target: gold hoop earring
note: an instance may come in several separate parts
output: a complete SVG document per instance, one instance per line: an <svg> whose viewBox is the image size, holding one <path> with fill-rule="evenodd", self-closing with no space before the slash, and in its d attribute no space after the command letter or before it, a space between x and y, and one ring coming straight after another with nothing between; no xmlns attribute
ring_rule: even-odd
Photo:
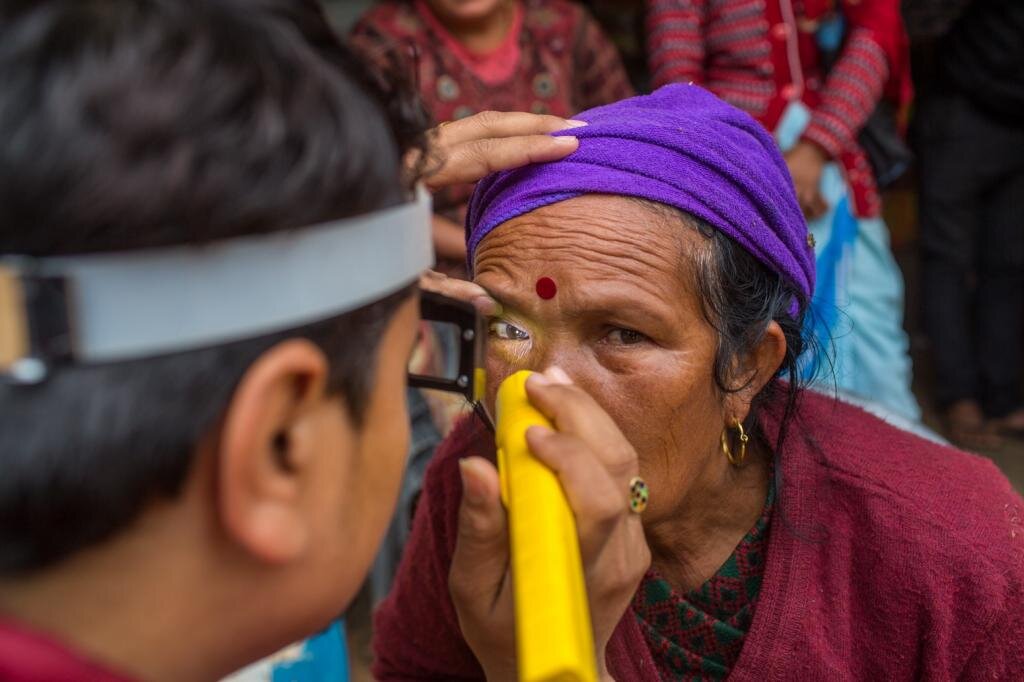
<svg viewBox="0 0 1024 682"><path fill-rule="evenodd" d="M736 467L742 466L745 460L747 445L750 437L746 434L742 424L739 420L735 420L734 426L738 430L740 444L738 457L734 455L729 444L727 429L724 429L721 436L721 447L723 452L731 464Z"/></svg>

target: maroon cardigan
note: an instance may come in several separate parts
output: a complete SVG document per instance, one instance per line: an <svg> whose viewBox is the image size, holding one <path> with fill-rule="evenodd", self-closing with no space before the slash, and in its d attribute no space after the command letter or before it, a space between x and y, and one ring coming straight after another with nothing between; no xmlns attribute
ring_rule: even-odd
<svg viewBox="0 0 1024 682"><path fill-rule="evenodd" d="M750 631L730 680L875 680L1024 679L1024 502L990 461L907 434L854 407L817 394L805 393L779 462L781 491L769 538L766 571ZM374 673L380 680L482 680L482 670L461 635L447 586L461 490L457 459L471 454L494 456L488 435L471 420L461 423L440 448L426 476L424 492L393 591L377 611ZM633 612L626 612L606 651L609 671L618 682L656 680L658 674ZM777 432L777 419L768 414L763 421L766 434Z"/></svg>

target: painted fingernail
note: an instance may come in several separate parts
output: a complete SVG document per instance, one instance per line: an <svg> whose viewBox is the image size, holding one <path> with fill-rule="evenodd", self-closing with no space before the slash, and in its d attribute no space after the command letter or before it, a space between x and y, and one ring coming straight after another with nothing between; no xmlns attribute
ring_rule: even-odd
<svg viewBox="0 0 1024 682"><path fill-rule="evenodd" d="M580 120L569 119L565 121L566 123L566 128L575 128L587 126L588 124L587 122Z"/></svg>
<svg viewBox="0 0 1024 682"><path fill-rule="evenodd" d="M549 379L552 384L561 385L570 385L573 383L567 372L556 366L551 366L545 372L545 374Z"/></svg>

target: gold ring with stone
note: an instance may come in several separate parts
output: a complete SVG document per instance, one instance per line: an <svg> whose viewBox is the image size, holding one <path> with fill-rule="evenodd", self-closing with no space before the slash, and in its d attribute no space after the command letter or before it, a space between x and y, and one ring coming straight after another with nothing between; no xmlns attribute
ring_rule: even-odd
<svg viewBox="0 0 1024 682"><path fill-rule="evenodd" d="M648 504L650 495L647 483L641 477L633 477L630 482L630 497L629 501L630 511L637 514L642 513L646 508Z"/></svg>

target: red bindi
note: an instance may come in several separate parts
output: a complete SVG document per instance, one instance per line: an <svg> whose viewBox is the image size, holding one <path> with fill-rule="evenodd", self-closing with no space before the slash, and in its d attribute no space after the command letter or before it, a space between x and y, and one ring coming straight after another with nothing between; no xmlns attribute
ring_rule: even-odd
<svg viewBox="0 0 1024 682"><path fill-rule="evenodd" d="M538 279L536 285L536 292L541 299L548 300L554 298L557 293L557 287L554 281L548 277L543 277Z"/></svg>

